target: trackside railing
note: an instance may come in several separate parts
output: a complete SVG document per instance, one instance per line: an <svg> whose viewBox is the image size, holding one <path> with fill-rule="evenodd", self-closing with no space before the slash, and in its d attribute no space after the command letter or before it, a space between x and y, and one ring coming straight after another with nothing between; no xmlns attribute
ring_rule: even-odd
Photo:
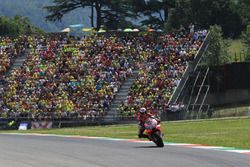
<svg viewBox="0 0 250 167"><path fill-rule="evenodd" d="M168 103L169 105L176 103L182 91L185 87L185 85L191 72L193 72L195 68L196 68L200 61L206 49L209 44L210 40L210 33L209 31L205 39L202 44L202 45L195 56L193 61L188 63L187 67L178 85L175 89Z"/></svg>

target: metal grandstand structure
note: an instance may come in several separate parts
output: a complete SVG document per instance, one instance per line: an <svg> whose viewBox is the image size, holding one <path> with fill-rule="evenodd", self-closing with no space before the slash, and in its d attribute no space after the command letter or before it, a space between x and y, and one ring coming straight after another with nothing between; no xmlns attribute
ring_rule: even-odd
<svg viewBox="0 0 250 167"><path fill-rule="evenodd" d="M175 90L169 102L169 105L180 104L184 105L184 110L181 114L181 118L184 119L194 119L203 118L207 117L210 109L210 105L206 103L206 99L210 88L208 78L209 71L209 67L204 63L205 61L205 57L204 55L209 45L210 39L210 34L209 32L202 46L192 62L190 63L189 64L178 86Z"/></svg>

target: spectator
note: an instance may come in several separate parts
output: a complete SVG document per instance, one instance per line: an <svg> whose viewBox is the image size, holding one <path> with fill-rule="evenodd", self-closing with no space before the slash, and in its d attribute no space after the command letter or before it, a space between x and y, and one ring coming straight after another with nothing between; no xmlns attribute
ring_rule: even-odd
<svg viewBox="0 0 250 167"><path fill-rule="evenodd" d="M10 115L30 117L34 119L44 117L57 117L61 118L70 117L79 117L85 119L96 119L105 115L110 107L111 103L123 82L131 75L134 69L139 69L139 74L129 93L128 99L124 102L120 108L120 113L125 116L131 116L141 107L145 107L154 112L158 112L165 109L168 102L175 88L178 84L187 66L187 62L192 60L200 47L206 34L202 31L191 33L182 28L181 32L167 34L157 37L148 35L135 37L102 37L95 36L91 37L87 37L79 41L68 38L55 37L51 38L39 37L26 37L26 41L22 44L31 51L22 67L13 71L13 72L6 80L8 84L1 96L3 100L0 105L2 115Z"/></svg>

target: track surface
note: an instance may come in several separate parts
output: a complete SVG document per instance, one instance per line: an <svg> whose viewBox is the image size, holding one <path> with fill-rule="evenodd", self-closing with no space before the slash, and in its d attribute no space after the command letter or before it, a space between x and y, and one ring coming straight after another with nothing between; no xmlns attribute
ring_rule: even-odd
<svg viewBox="0 0 250 167"><path fill-rule="evenodd" d="M56 137L32 136L8 135L0 134L0 166L7 167L88 167L143 167L147 166L158 167L219 167L250 167L250 157L249 155L218 151L210 150L197 149L177 147L175 146L166 146L163 148L158 148L149 143L137 143L121 141L114 141L91 139L64 138Z"/></svg>

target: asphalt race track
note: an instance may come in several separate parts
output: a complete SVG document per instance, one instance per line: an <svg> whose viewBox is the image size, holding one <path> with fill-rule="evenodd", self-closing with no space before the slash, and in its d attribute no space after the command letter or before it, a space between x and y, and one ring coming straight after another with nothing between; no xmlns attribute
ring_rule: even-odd
<svg viewBox="0 0 250 167"><path fill-rule="evenodd" d="M187 167L250 167L250 155L211 150L187 148L166 145L164 148L158 148L150 143L141 143L121 141L115 141L91 139L68 138L45 136L31 136L9 135L0 134L0 166L3 167L150 167L148 166L156 167Z"/></svg>

